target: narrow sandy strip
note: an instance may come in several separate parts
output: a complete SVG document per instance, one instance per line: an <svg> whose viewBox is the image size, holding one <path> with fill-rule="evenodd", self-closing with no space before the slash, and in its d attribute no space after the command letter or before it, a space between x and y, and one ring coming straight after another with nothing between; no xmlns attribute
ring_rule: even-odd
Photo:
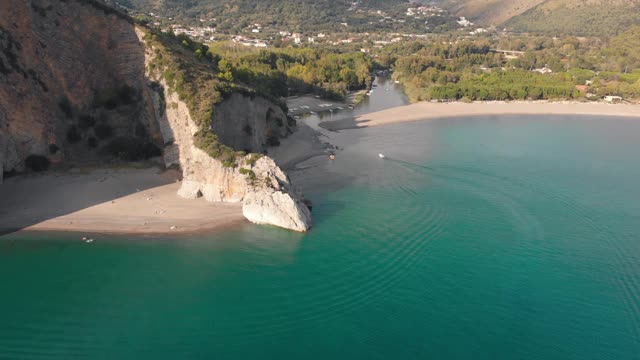
<svg viewBox="0 0 640 360"><path fill-rule="evenodd" d="M542 102L485 102L463 103L458 102L444 103L421 102L363 115L355 119L357 126L375 126L414 121L440 118L489 115L586 115L640 117L640 105L595 103L559 102Z"/></svg>
<svg viewBox="0 0 640 360"><path fill-rule="evenodd" d="M65 173L61 174L50 174L8 179L0 188L0 196L3 200L0 206L0 230L6 232L19 229L24 230L70 231L85 232L87 236L97 233L147 234L184 233L218 230L245 222L240 204L211 203L201 199L192 200L180 198L176 193L180 184L176 182L176 174L169 172L162 173L157 169L126 169L124 170L98 170L82 174Z"/></svg>

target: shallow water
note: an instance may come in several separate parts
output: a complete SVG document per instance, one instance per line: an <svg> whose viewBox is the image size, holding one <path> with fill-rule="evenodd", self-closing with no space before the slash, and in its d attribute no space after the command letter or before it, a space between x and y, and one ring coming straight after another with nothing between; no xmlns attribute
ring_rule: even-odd
<svg viewBox="0 0 640 360"><path fill-rule="evenodd" d="M21 234L0 238L0 358L59 359L77 358L138 359L216 358L345 359L640 359L640 170L636 154L640 153L640 123L639 119L505 116L441 120L340 132L335 139L343 149L335 162L315 158L315 166L295 174L314 202L315 229L306 235L251 225L216 235L155 238L100 237L90 245L69 234ZM387 159L378 159L377 152L386 153Z"/></svg>
<svg viewBox="0 0 640 360"><path fill-rule="evenodd" d="M324 125L331 123L335 123L340 124L340 128L351 128L356 127L355 118L361 115L397 107L409 104L409 101L403 90L402 85L395 83L390 77L388 73L378 75L374 80L373 85L369 95L366 95L361 102L356 105L353 109L347 108L340 110L325 111L311 116L305 116L306 120L313 119L320 119L324 121Z"/></svg>

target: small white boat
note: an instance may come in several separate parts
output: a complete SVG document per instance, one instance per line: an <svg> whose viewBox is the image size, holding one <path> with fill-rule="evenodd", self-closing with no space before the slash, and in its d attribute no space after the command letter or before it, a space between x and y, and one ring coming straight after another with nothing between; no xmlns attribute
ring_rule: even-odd
<svg viewBox="0 0 640 360"><path fill-rule="evenodd" d="M385 155L381 153L380 153L377 155L381 158L385 158Z"/></svg>

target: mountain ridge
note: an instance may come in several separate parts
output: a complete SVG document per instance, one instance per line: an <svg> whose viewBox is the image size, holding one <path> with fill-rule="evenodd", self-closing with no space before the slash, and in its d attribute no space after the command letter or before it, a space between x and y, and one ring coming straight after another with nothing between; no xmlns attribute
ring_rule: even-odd
<svg viewBox="0 0 640 360"><path fill-rule="evenodd" d="M444 0L439 3L456 15L466 17L480 24L487 25L494 25L511 31L553 34L588 35L592 36L617 34L634 24L640 24L640 1L636 0L516 0L512 1L500 0Z"/></svg>

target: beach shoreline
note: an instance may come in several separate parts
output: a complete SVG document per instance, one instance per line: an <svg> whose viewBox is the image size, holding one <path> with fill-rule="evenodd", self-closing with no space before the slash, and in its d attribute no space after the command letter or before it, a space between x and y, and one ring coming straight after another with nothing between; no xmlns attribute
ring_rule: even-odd
<svg viewBox="0 0 640 360"><path fill-rule="evenodd" d="M202 199L183 199L176 194L180 184L177 180L179 174L172 170L164 171L158 168L141 169L106 169L92 170L82 173L70 172L27 175L8 179L0 188L0 197L4 200L0 207L0 235L18 231L57 231L83 233L88 237L99 234L148 235L200 233L226 229L245 223L241 204L213 203Z"/></svg>
<svg viewBox="0 0 640 360"><path fill-rule="evenodd" d="M321 126L330 130L338 130L395 124L400 123L457 117L515 115L567 115L602 116L640 117L640 105L623 104L568 102L530 101L497 102L474 102L470 103L458 102L435 103L431 102L420 102L407 105L361 115L351 120L340 120L329 122L323 122Z"/></svg>
<svg viewBox="0 0 640 360"><path fill-rule="evenodd" d="M163 170L157 167L140 168L75 169L70 171L18 176L7 179L0 188L0 198L4 199L0 207L0 235L18 231L57 231L90 234L159 235L202 233L211 233L232 228L245 223L241 204L219 203L208 202L203 199L183 199L177 195L180 173L174 170ZM567 115L640 117L640 106L625 104L562 102L542 102L484 102L464 103L460 102L442 103L421 102L361 115L354 118L331 121L315 121L299 124L297 131L282 141L281 146L269 149L269 154L285 171L300 172L299 164L318 156L326 156L332 150L332 131L437 119L480 116L523 115Z"/></svg>

